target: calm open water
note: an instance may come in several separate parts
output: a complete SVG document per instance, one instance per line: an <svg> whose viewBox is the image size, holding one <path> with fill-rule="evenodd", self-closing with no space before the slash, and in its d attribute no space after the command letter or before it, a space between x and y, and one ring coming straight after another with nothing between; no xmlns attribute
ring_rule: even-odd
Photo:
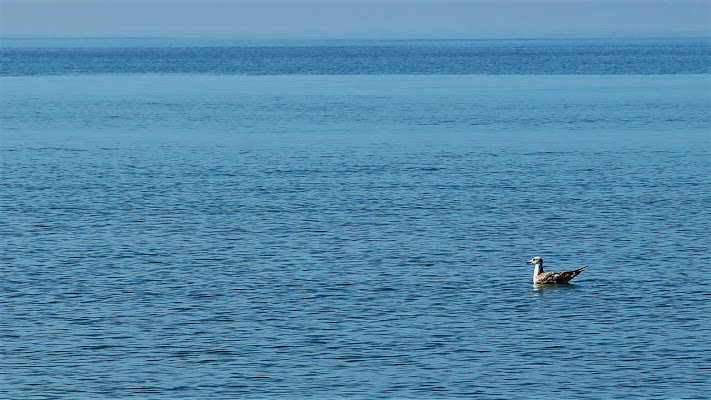
<svg viewBox="0 0 711 400"><path fill-rule="evenodd" d="M5 40L2 49L0 161L0 399L88 398L211 399L238 398L707 398L711 390L711 240L711 52L708 39L633 39L341 42L259 42L131 40ZM550 270L590 267L570 285L533 288L528 258L542 256Z"/></svg>

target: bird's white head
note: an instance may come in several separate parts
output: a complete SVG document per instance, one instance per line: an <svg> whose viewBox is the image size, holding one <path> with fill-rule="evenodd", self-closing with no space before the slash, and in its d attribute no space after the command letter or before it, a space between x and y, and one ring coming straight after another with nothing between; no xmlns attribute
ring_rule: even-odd
<svg viewBox="0 0 711 400"><path fill-rule="evenodd" d="M534 279L534 283L535 281L536 276L544 272L543 267L543 261L542 257L536 256L527 262L527 264L534 264L534 270L533 275Z"/></svg>
<svg viewBox="0 0 711 400"><path fill-rule="evenodd" d="M533 258L526 263L528 264L532 264L536 265L538 264L542 265L543 261L542 257L537 256Z"/></svg>

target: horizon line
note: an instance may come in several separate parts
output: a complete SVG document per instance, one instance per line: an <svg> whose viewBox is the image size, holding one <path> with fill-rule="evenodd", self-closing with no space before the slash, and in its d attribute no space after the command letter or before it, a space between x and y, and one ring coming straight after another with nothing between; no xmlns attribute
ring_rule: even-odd
<svg viewBox="0 0 711 400"><path fill-rule="evenodd" d="M414 40L422 39L441 40L461 40L494 39L500 38L507 39L552 38L556 37L565 38L607 38L616 37L623 38L646 37L693 37L711 39L711 29L706 31L668 31L664 30L644 31L591 31L569 32L515 32L507 33L495 32L449 33L371 34L364 33L360 34L292 34L288 35L278 34L207 33L203 34L187 33L188 34L168 33L115 34L103 33L81 34L76 33L52 34L20 34L0 32L0 40L7 39L147 39L188 39L219 40L277 40L281 41L314 40Z"/></svg>

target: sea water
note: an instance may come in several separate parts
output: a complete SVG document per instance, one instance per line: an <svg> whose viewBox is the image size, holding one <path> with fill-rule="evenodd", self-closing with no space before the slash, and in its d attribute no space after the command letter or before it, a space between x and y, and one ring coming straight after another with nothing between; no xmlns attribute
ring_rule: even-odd
<svg viewBox="0 0 711 400"><path fill-rule="evenodd" d="M711 255L709 233L711 222L711 49L707 38L574 39L425 41L262 41L135 39L5 39L2 49L0 163L0 398L212 398L706 398L711 390ZM547 271L589 267L568 286L533 287L529 258L542 255Z"/></svg>

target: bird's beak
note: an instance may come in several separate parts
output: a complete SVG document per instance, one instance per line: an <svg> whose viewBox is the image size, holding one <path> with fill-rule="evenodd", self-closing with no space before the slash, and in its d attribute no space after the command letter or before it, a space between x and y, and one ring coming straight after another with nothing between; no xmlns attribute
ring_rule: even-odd
<svg viewBox="0 0 711 400"><path fill-rule="evenodd" d="M529 264L533 263L533 260L529 260L528 262L527 260L527 264Z"/></svg>

